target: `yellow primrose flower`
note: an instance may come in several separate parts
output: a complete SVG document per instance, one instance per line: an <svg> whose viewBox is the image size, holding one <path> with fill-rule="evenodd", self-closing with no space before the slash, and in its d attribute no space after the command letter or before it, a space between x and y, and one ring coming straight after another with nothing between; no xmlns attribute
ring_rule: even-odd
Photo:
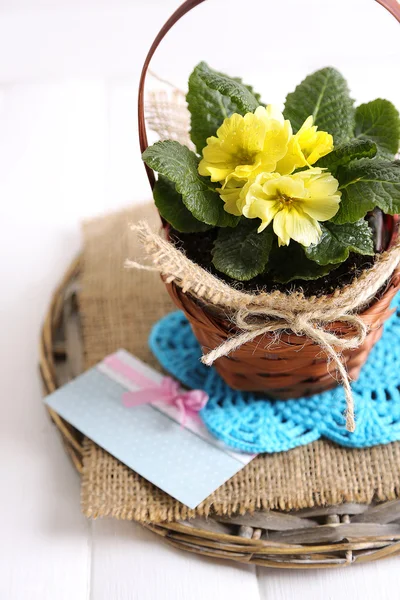
<svg viewBox="0 0 400 600"><path fill-rule="evenodd" d="M309 116L300 129L289 141L287 153L278 163L275 170L282 175L292 173L295 169L306 166L310 166L315 163L318 159L324 156L333 150L333 136L324 131L317 131L317 126L313 125L313 116Z"/></svg>
<svg viewBox="0 0 400 600"><path fill-rule="evenodd" d="M341 193L338 189L339 182L328 172L324 172L321 168L314 168L291 175L282 176L277 173L262 173L246 186L237 202L237 208L246 218L260 218L262 222L257 232L263 231L273 220L273 229L278 238L279 245L288 245L291 238L306 247L318 243L322 232L318 222L331 219L338 212Z"/></svg>
<svg viewBox="0 0 400 600"><path fill-rule="evenodd" d="M238 202L241 197L247 192L247 185L246 180L242 179L237 179L233 177L228 177L227 181L222 188L217 188L217 192L219 193L221 198L225 203L224 207L225 211L233 215L238 216L242 215Z"/></svg>
<svg viewBox="0 0 400 600"><path fill-rule="evenodd" d="M244 117L236 113L225 119L215 135L207 139L207 145L203 150L203 157L199 165L199 174L205 176L209 176L213 182L220 182L226 185L230 178L237 180L246 180L262 172L268 172L275 171L277 162L285 156L289 140L292 135L291 124L272 104L267 107L258 107L254 113L247 113Z"/></svg>

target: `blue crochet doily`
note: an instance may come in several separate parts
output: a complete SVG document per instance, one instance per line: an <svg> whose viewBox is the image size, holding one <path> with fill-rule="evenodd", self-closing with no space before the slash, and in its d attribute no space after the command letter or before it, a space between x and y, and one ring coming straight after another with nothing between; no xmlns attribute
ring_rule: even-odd
<svg viewBox="0 0 400 600"><path fill-rule="evenodd" d="M322 436L344 446L360 448L400 440L400 306L397 311L386 324L383 336L372 351L358 381L352 384L355 402L356 420L356 431L350 434L345 428L345 401L342 386L308 398L281 401L257 397L251 393L235 391L228 387L214 369L200 363L201 350L188 322L182 312L174 312L161 319L153 328L149 340L150 348L164 368L187 387L204 389L209 395L209 401L201 413L202 419L211 432L230 446L251 453L284 451L315 441Z"/></svg>

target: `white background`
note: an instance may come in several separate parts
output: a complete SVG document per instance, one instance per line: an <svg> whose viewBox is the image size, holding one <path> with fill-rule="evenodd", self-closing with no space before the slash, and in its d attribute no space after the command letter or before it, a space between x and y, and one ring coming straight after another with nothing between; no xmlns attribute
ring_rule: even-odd
<svg viewBox="0 0 400 600"><path fill-rule="evenodd" d="M289 572L235 566L174 551L140 527L127 522L85 520L79 509L79 481L41 404L41 389L37 370L39 329L53 288L80 246L79 221L150 197L136 141L136 89L141 63L154 35L178 3L173 0L52 0L0 0L0 363L1 416L0 427L0 600L167 600L182 599L233 600L371 598L400 599L397 560L333 571ZM265 100L282 103L286 92L311 70L331 64L341 69L348 79L357 102L384 96L400 106L398 67L398 27L393 18L371 0L294 0L274 6L270 0L247 2L210 0L187 16L163 45L152 69L183 87L190 69L203 57L213 66L256 83Z"/></svg>

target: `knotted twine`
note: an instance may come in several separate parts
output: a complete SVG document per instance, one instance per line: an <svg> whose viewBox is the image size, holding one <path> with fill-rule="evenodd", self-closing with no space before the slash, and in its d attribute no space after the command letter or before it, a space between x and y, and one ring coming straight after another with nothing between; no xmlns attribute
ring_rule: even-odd
<svg viewBox="0 0 400 600"><path fill-rule="evenodd" d="M336 321L341 321L354 327L356 333L350 338L341 338L325 330L321 326L324 316L318 312L308 316L304 314L296 314L289 310L284 312L267 309L258 310L257 313L252 313L247 309L239 309L233 318L234 325L244 332L232 337L213 350L202 357L202 362L210 367L220 356L226 356L244 344L252 341L257 337L269 333L282 331L289 329L298 336L304 335L314 340L335 364L340 375L344 388L346 400L346 426L349 431L355 431L354 403L348 374L340 358L338 350L352 349L356 348L364 342L367 332L367 327L361 319L352 315L346 315L336 318ZM265 320L258 323L248 322L247 318L255 315L259 317L265 316Z"/></svg>
<svg viewBox="0 0 400 600"><path fill-rule="evenodd" d="M190 260L172 243L163 236L151 230L146 222L142 221L130 228L137 233L147 255L153 261L151 266L128 260L125 266L132 268L155 270L159 272L167 283L173 282L193 297L219 307L227 314L238 331L217 347L202 357L202 362L209 366L217 359L234 351L244 344L268 333L277 333L289 330L299 336L306 336L319 345L336 367L343 385L346 401L346 428L350 431L355 431L354 402L348 373L341 359L341 354L344 350L355 349L363 343L369 329L356 312L366 306L389 279L400 262L400 242L384 253L378 256L373 266L365 270L348 285L336 290L333 294L306 298L302 292L283 293L279 291L248 293L231 286ZM329 329L330 325L338 322L348 325L353 333L341 337Z"/></svg>

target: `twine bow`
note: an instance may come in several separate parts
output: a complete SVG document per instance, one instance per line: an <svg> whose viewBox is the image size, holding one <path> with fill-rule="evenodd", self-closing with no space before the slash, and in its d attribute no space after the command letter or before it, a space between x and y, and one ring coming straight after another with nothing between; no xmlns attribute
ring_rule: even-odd
<svg viewBox="0 0 400 600"><path fill-rule="evenodd" d="M364 322L356 315L349 315L335 316L328 320L321 315L317 314L285 312L268 308L251 311L245 308L238 310L233 320L234 324L241 332L228 339L216 348L202 357L202 362L209 366L213 364L215 360L234 351L244 344L252 341L259 336L269 333L290 330L297 335L304 335L315 341L335 364L339 373L344 389L346 401L346 429L351 432L355 431L354 402L348 373L340 357L341 351L356 348L364 342L367 332L367 328ZM324 326L337 321L343 322L351 327L355 333L351 336L341 337L326 330Z"/></svg>

